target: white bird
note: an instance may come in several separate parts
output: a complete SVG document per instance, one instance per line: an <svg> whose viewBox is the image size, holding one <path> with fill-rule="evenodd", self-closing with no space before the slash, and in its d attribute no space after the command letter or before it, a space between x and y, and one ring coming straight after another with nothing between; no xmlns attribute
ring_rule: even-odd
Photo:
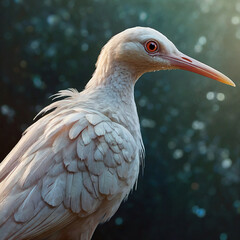
<svg viewBox="0 0 240 240"><path fill-rule="evenodd" d="M139 171L144 152L138 116L134 100L134 86L139 77L146 72L167 69L183 69L197 73L230 85L236 86L231 80L219 72L183 54L163 35L154 29L142 27L135 27L124 31L113 37L103 48L97 62L95 72L83 91L79 93L73 89L61 91L56 96L65 98L51 104L39 113L45 115L27 129L18 143L2 162L0 166L0 240L25 239L75 239L86 240L91 239L93 233L98 224L111 218L137 182Z"/></svg>

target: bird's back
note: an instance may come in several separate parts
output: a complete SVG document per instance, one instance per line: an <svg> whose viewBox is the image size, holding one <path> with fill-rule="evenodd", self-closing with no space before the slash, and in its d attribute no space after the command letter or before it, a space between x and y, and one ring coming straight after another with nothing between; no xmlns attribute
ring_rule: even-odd
<svg viewBox="0 0 240 240"><path fill-rule="evenodd" d="M29 239L51 235L54 231L59 233L54 235L58 240L60 235L70 239L83 236L79 239L89 239L98 223L109 219L118 208L123 198L127 196L137 179L139 168L139 154L141 150L134 136L121 124L102 113L98 109L88 108L75 103L79 102L79 96L77 92L69 93L71 97L55 103L45 110L55 109L39 120L29 128L16 146L0 166L0 233L1 239Z"/></svg>

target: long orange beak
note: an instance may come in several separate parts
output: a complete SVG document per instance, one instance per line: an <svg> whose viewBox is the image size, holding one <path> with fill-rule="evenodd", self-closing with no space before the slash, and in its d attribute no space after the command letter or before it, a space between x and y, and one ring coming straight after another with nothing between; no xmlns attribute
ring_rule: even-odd
<svg viewBox="0 0 240 240"><path fill-rule="evenodd" d="M234 82L226 76L218 71L202 63L179 52L180 53L176 55L174 54L170 55L166 55L160 56L165 59L169 60L172 66L177 68L193 72L207 77L218 81L235 87L236 86Z"/></svg>

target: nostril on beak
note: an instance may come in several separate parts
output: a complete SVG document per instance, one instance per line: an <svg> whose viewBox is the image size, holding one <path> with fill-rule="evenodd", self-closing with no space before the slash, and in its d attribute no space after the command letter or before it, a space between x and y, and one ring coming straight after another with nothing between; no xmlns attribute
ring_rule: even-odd
<svg viewBox="0 0 240 240"><path fill-rule="evenodd" d="M191 60L185 57L183 57L181 58L187 61L192 62Z"/></svg>

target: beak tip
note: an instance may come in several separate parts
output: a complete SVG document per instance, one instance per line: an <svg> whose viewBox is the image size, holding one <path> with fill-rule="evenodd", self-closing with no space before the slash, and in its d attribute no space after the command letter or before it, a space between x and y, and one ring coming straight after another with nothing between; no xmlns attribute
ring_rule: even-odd
<svg viewBox="0 0 240 240"><path fill-rule="evenodd" d="M233 87L236 87L236 85L231 79L227 78L228 82L227 80L227 84Z"/></svg>

